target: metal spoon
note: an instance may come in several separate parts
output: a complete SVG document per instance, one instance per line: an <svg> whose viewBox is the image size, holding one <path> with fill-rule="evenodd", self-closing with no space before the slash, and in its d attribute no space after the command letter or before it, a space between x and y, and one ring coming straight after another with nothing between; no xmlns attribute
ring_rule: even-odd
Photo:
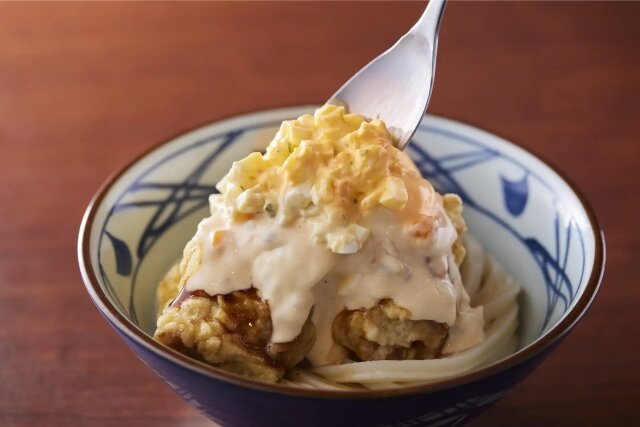
<svg viewBox="0 0 640 427"><path fill-rule="evenodd" d="M426 110L432 91L435 72L438 33L447 0L430 0L424 13L414 26L389 49L363 68L346 82L330 99L327 103L346 105L350 111L371 118L379 118L385 121L391 133L396 137L398 148L403 149L417 128Z"/></svg>

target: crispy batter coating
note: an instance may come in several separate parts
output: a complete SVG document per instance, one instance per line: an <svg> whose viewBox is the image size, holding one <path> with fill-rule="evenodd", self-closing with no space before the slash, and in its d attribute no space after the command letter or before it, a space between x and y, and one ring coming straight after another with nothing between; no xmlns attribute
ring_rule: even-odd
<svg viewBox="0 0 640 427"><path fill-rule="evenodd" d="M181 276L179 263L177 263L169 270L158 286L156 293L156 304L157 309L156 313L156 317L161 316L164 310L177 296L181 288L180 283Z"/></svg>
<svg viewBox="0 0 640 427"><path fill-rule="evenodd" d="M283 376L286 370L299 364L311 350L315 341L316 332L309 316L300 335L290 343L276 344L270 343L272 328L269 305L261 300L255 289L234 292L228 295L209 296L201 290L179 298L179 303L173 303L189 278L199 267L201 259L201 248L192 240L185 248L182 261L171 269L159 285L157 291L158 319L154 337L159 341L183 353L227 370L269 382L276 382ZM396 360L431 359L439 357L448 335L448 326L436 322L424 320L409 320L410 313L390 300L384 300L370 309L344 310L337 315L333 323L333 334L335 341L349 350L360 360ZM452 249L457 265L463 261L466 252L460 240L467 229L461 215L462 203L459 196L448 194L443 196L444 207L459 235Z"/></svg>
<svg viewBox="0 0 640 427"><path fill-rule="evenodd" d="M221 368L243 375L270 382L277 382L284 374L285 370L294 366L303 360L315 342L315 328L308 318L300 335L291 343L270 344L272 326L268 304L261 300L254 289L234 292L228 295L211 297L201 291L193 293L176 306L168 305L175 296L173 292L177 289L175 269L171 269L159 287L158 296L160 307L164 307L157 321L157 327L154 337L164 344L190 356L198 358ZM168 296L174 296L168 301L163 300Z"/></svg>
<svg viewBox="0 0 640 427"><path fill-rule="evenodd" d="M336 341L349 350L361 361L376 360L399 360L432 359L439 356L448 334L447 326L433 321L421 320L410 320L408 311L396 305L391 300L384 300L370 309L362 310L344 310L336 316L333 325L333 336Z"/></svg>

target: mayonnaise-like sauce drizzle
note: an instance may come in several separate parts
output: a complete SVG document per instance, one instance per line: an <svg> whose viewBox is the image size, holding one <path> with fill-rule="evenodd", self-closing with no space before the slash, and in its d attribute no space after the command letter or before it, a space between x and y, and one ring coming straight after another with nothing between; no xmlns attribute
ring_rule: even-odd
<svg viewBox="0 0 640 427"><path fill-rule="evenodd" d="M272 343L290 342L298 336L309 316L316 327L316 343L307 358L315 366L343 361L346 353L333 342L332 325L336 314L343 310L368 309L386 298L409 311L411 320L432 320L450 326L444 354L468 348L484 339L482 308L471 308L452 251L459 234L444 208L443 199L421 175L408 156L394 146L393 139L382 122L347 113L343 107L326 105L314 113L283 124L264 154L254 153L234 163L229 172L217 185L221 193L210 197L211 216L201 222L189 247L197 246L199 254L187 276L185 287L186 292L201 290L210 295L225 294L254 287L261 298L269 304L273 329Z"/></svg>
<svg viewBox="0 0 640 427"><path fill-rule="evenodd" d="M416 241L408 231L403 214L380 208L361 222L370 230L370 235L360 251L353 254L335 254L318 242L313 233L314 218L301 218L285 226L265 214L240 223L231 223L223 206L217 206L213 199L212 216L202 221L194 238L202 251L200 268L192 274L186 284L187 291L203 290L210 295L224 294L253 287L270 306L273 328L272 343L290 342L297 337L314 307L313 320L317 330L316 344L308 357L313 365L339 362L345 353L335 348L332 337L332 325L335 315L345 308L351 310L371 307L386 297L411 312L411 320L432 320L453 326L458 342L447 343L449 348L466 348L464 341L476 341L477 335L463 333L467 329L478 330L472 322L461 330L455 326L458 313L468 310L468 299L460 282L458 270L449 252L457 234L442 207L438 208L431 235L425 242Z"/></svg>

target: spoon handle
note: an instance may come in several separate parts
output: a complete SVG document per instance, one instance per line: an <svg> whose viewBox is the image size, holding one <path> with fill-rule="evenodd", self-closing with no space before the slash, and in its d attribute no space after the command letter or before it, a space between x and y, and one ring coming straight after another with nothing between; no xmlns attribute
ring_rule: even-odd
<svg viewBox="0 0 640 427"><path fill-rule="evenodd" d="M405 34L389 49L380 55L360 70L338 89L327 102L345 106L352 112L371 118L382 118L397 142L397 147L401 149L409 142L423 117L433 89L438 32L447 0L430 0L423 14L410 31Z"/></svg>
<svg viewBox="0 0 640 427"><path fill-rule="evenodd" d="M437 36L447 2L447 0L430 0L425 10L420 18L408 33L418 34L426 37L433 47L437 42Z"/></svg>
<svg viewBox="0 0 640 427"><path fill-rule="evenodd" d="M423 116L429 103L433 91L435 76L435 61L437 53L438 41L438 36L440 27L446 6L448 0L430 0L425 10L420 18L404 37L417 37L426 39L427 44L431 50L430 64L431 63L430 83L428 87L428 93L422 114ZM398 148L403 150L410 141L410 138L398 139Z"/></svg>

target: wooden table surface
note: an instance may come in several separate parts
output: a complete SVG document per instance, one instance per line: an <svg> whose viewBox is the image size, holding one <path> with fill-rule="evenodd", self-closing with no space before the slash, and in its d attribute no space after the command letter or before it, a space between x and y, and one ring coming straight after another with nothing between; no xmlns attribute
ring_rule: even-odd
<svg viewBox="0 0 640 427"><path fill-rule="evenodd" d="M0 426L207 426L211 424L184 403L131 353L101 318L85 292L76 263L76 236L83 210L95 190L109 174L155 143L189 128L224 116L269 107L323 101L350 75L397 39L421 15L422 2L400 3L110 3L0 4L0 377ZM605 425L640 425L640 346L638 329L640 294L640 229L638 215L640 88L640 3L453 3L448 8L440 41L437 82L429 111L479 125L537 151L564 170L589 197L605 229L608 249L607 271L602 289L587 316L555 353L512 394L476 422L474 426Z"/></svg>

